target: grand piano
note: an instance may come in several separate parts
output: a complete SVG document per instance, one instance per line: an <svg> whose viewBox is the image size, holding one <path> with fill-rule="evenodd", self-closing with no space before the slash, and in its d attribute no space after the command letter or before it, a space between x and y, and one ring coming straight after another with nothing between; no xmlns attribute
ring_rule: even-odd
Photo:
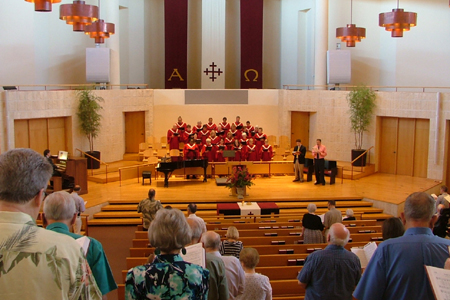
<svg viewBox="0 0 450 300"><path fill-rule="evenodd" d="M177 169L200 167L204 168L204 178L203 182L206 182L208 161L207 159L195 159L193 160L188 160L169 162L160 162L157 167L156 169L159 173L160 172L164 173L165 178L164 181L164 187L168 187L168 184L169 178L172 172Z"/></svg>

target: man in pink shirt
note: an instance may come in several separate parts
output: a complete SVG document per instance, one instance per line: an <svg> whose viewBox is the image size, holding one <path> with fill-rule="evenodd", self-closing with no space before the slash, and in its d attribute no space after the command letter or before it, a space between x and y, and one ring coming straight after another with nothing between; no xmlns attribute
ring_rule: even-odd
<svg viewBox="0 0 450 300"><path fill-rule="evenodd" d="M325 158L327 154L327 151L325 146L321 144L321 139L317 139L316 141L316 145L313 147L312 152L314 159L315 174L316 180L315 185L316 185L320 184L325 185L324 172L325 162Z"/></svg>

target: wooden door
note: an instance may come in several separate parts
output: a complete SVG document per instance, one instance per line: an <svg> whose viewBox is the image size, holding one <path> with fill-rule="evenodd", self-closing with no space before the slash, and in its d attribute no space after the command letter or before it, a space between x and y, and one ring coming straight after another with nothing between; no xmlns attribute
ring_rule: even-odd
<svg viewBox="0 0 450 300"><path fill-rule="evenodd" d="M446 120L445 133L444 155L444 162L443 166L444 168L443 173L444 177L443 180L443 184L447 186L448 188L450 185L450 157L449 153L450 149L450 120Z"/></svg>
<svg viewBox="0 0 450 300"><path fill-rule="evenodd" d="M415 142L414 161L413 166L414 164L414 169L413 176L423 178L427 178L428 158L428 152L430 123L428 119L416 119L415 134Z"/></svg>
<svg viewBox="0 0 450 300"><path fill-rule="evenodd" d="M145 142L145 111L139 111L137 112L125 112L125 153L139 153L139 144Z"/></svg>
<svg viewBox="0 0 450 300"><path fill-rule="evenodd" d="M44 150L48 148L48 138L47 123L47 119L31 119L28 121L29 127L29 148L30 148L42 154ZM53 150L53 155L58 150Z"/></svg>
<svg viewBox="0 0 450 300"><path fill-rule="evenodd" d="M65 126L65 118L49 118L48 121L48 147L54 154L58 154L56 153L61 150L63 151L67 151L66 141Z"/></svg>
<svg viewBox="0 0 450 300"><path fill-rule="evenodd" d="M296 139L301 139L303 145L309 150L309 132L310 116L310 112L305 112L291 111L291 147L296 146Z"/></svg>
<svg viewBox="0 0 450 300"><path fill-rule="evenodd" d="M14 120L14 130L15 144L15 148L29 148L29 139L28 124L28 120Z"/></svg>
<svg viewBox="0 0 450 300"><path fill-rule="evenodd" d="M415 119L398 118L397 155L397 168L396 175L404 175L413 176L413 169L414 165L413 163L414 159L415 131Z"/></svg>
<svg viewBox="0 0 450 300"><path fill-rule="evenodd" d="M397 118L381 118L381 126L380 147L379 170L382 173L396 174L396 163L397 141L397 127L398 123Z"/></svg>

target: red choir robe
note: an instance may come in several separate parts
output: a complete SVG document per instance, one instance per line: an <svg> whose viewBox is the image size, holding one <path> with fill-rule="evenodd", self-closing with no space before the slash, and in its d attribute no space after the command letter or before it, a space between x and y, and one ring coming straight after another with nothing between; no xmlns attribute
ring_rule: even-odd
<svg viewBox="0 0 450 300"><path fill-rule="evenodd" d="M186 130L187 124L184 122L181 123L181 125L178 121L177 123L174 124L177 125L178 130Z"/></svg>
<svg viewBox="0 0 450 300"><path fill-rule="evenodd" d="M226 144L227 150L232 150L233 148L234 142L234 138L229 139L227 136L224 140L224 142L225 146Z"/></svg>
<svg viewBox="0 0 450 300"><path fill-rule="evenodd" d="M245 149L245 156L247 161L258 161L258 154L257 150L256 145L251 145L253 146L247 145Z"/></svg>
<svg viewBox="0 0 450 300"><path fill-rule="evenodd" d="M223 122L219 124L222 126L222 131L223 129L226 133L227 132L229 131L231 127L230 123L226 122L225 123Z"/></svg>
<svg viewBox="0 0 450 300"><path fill-rule="evenodd" d="M236 129L240 131L242 131L244 127L244 124L241 122L234 122L235 126L236 124Z"/></svg>
<svg viewBox="0 0 450 300"><path fill-rule="evenodd" d="M210 162L213 162L215 158L216 147L213 145L207 146L209 145L203 145L201 153L203 159L207 159L209 163Z"/></svg>
<svg viewBox="0 0 450 300"><path fill-rule="evenodd" d="M235 154L234 161L240 161L245 160L245 151L242 146L235 146L231 149L235 151Z"/></svg>
<svg viewBox="0 0 450 300"><path fill-rule="evenodd" d="M265 144L265 139L267 139L267 137L263 132L262 134L256 133L254 138L256 147L257 149L258 157L260 152L261 147Z"/></svg>
<svg viewBox="0 0 450 300"><path fill-rule="evenodd" d="M260 150L260 157L262 161L271 161L272 157L273 157L273 153L272 146L270 145L263 145Z"/></svg>
<svg viewBox="0 0 450 300"><path fill-rule="evenodd" d="M196 126L193 126L192 130L194 133L198 133L198 132L202 131L203 126L202 124L199 128L198 125L194 125Z"/></svg>
<svg viewBox="0 0 450 300"><path fill-rule="evenodd" d="M219 143L221 139L221 137L217 136L214 138L212 138L211 136L209 137L211 140L211 144L217 146Z"/></svg>
<svg viewBox="0 0 450 300"><path fill-rule="evenodd" d="M246 146L248 143L248 138L244 139L242 137L239 141L241 145Z"/></svg>
<svg viewBox="0 0 450 300"><path fill-rule="evenodd" d="M169 148L170 150L175 149L179 149L180 135L180 133L178 129L174 131L173 129L169 129L167 135L167 143L169 144Z"/></svg>
<svg viewBox="0 0 450 300"><path fill-rule="evenodd" d="M223 130L221 131L216 131L216 136L219 136L221 138L225 139L225 138L227 134L227 132Z"/></svg>
<svg viewBox="0 0 450 300"><path fill-rule="evenodd" d="M226 150L226 146L224 145L218 145L216 151L216 156L215 161L218 162L225 162L225 158L223 156L223 151Z"/></svg>
<svg viewBox="0 0 450 300"><path fill-rule="evenodd" d="M235 131L230 130L229 132L231 132L234 138L237 139L241 139L241 132L239 130L235 130Z"/></svg>
<svg viewBox="0 0 450 300"><path fill-rule="evenodd" d="M215 132L217 129L217 125L214 123L208 123L206 124L208 131L214 130Z"/></svg>
<svg viewBox="0 0 450 300"><path fill-rule="evenodd" d="M247 137L252 137L252 132L254 132L254 128L251 124L250 126L245 126L242 131L247 133Z"/></svg>
<svg viewBox="0 0 450 300"><path fill-rule="evenodd" d="M198 145L195 144L191 145L188 143L186 144L185 145L183 151L184 160L188 160L197 159L199 158L199 149Z"/></svg>
<svg viewBox="0 0 450 300"><path fill-rule="evenodd" d="M190 138L194 135L194 133L191 129L190 131L185 130L181 137L180 141L186 143L188 143Z"/></svg>
<svg viewBox="0 0 450 300"><path fill-rule="evenodd" d="M202 146L203 145L207 144L206 143L206 139L209 138L209 131L204 132L203 130L199 132L197 132L197 137L201 139Z"/></svg>

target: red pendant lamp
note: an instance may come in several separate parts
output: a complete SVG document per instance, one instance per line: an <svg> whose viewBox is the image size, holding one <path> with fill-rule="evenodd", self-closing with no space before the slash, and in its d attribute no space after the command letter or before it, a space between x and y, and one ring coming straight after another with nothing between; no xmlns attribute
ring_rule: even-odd
<svg viewBox="0 0 450 300"><path fill-rule="evenodd" d="M385 31L391 31L391 37L403 37L403 31L409 31L411 27L416 26L417 22L417 13L411 12L406 12L402 9L399 8L399 0L397 0L397 8L392 10L392 12L380 13L379 16L379 27L385 27Z"/></svg>
<svg viewBox="0 0 450 300"><path fill-rule="evenodd" d="M112 23L107 23L103 20L99 18L98 20L90 24L85 26L85 34L90 36L90 38L94 38L96 44L100 44L104 43L104 39L111 37L109 36L115 33L115 25ZM98 11L100 11L100 0L98 2Z"/></svg>
<svg viewBox="0 0 450 300"><path fill-rule="evenodd" d="M73 31L84 31L86 25L90 24L98 20L99 10L97 6L90 5L86 5L84 1L73 1L73 4L64 4L60 6L60 19L65 20L68 25L73 25Z"/></svg>
<svg viewBox="0 0 450 300"><path fill-rule="evenodd" d="M361 42L361 39L364 39L366 36L366 29L361 27L356 27L356 25L352 23L352 4L353 0L351 0L351 24L347 24L347 26L345 27L336 28L336 38L340 38L342 42L346 42L346 46L349 47L355 47L356 42Z"/></svg>
<svg viewBox="0 0 450 300"><path fill-rule="evenodd" d="M60 0L24 0L27 2L35 3L35 11L42 12L51 12L52 10L52 4L55 3L59 3L62 1Z"/></svg>

